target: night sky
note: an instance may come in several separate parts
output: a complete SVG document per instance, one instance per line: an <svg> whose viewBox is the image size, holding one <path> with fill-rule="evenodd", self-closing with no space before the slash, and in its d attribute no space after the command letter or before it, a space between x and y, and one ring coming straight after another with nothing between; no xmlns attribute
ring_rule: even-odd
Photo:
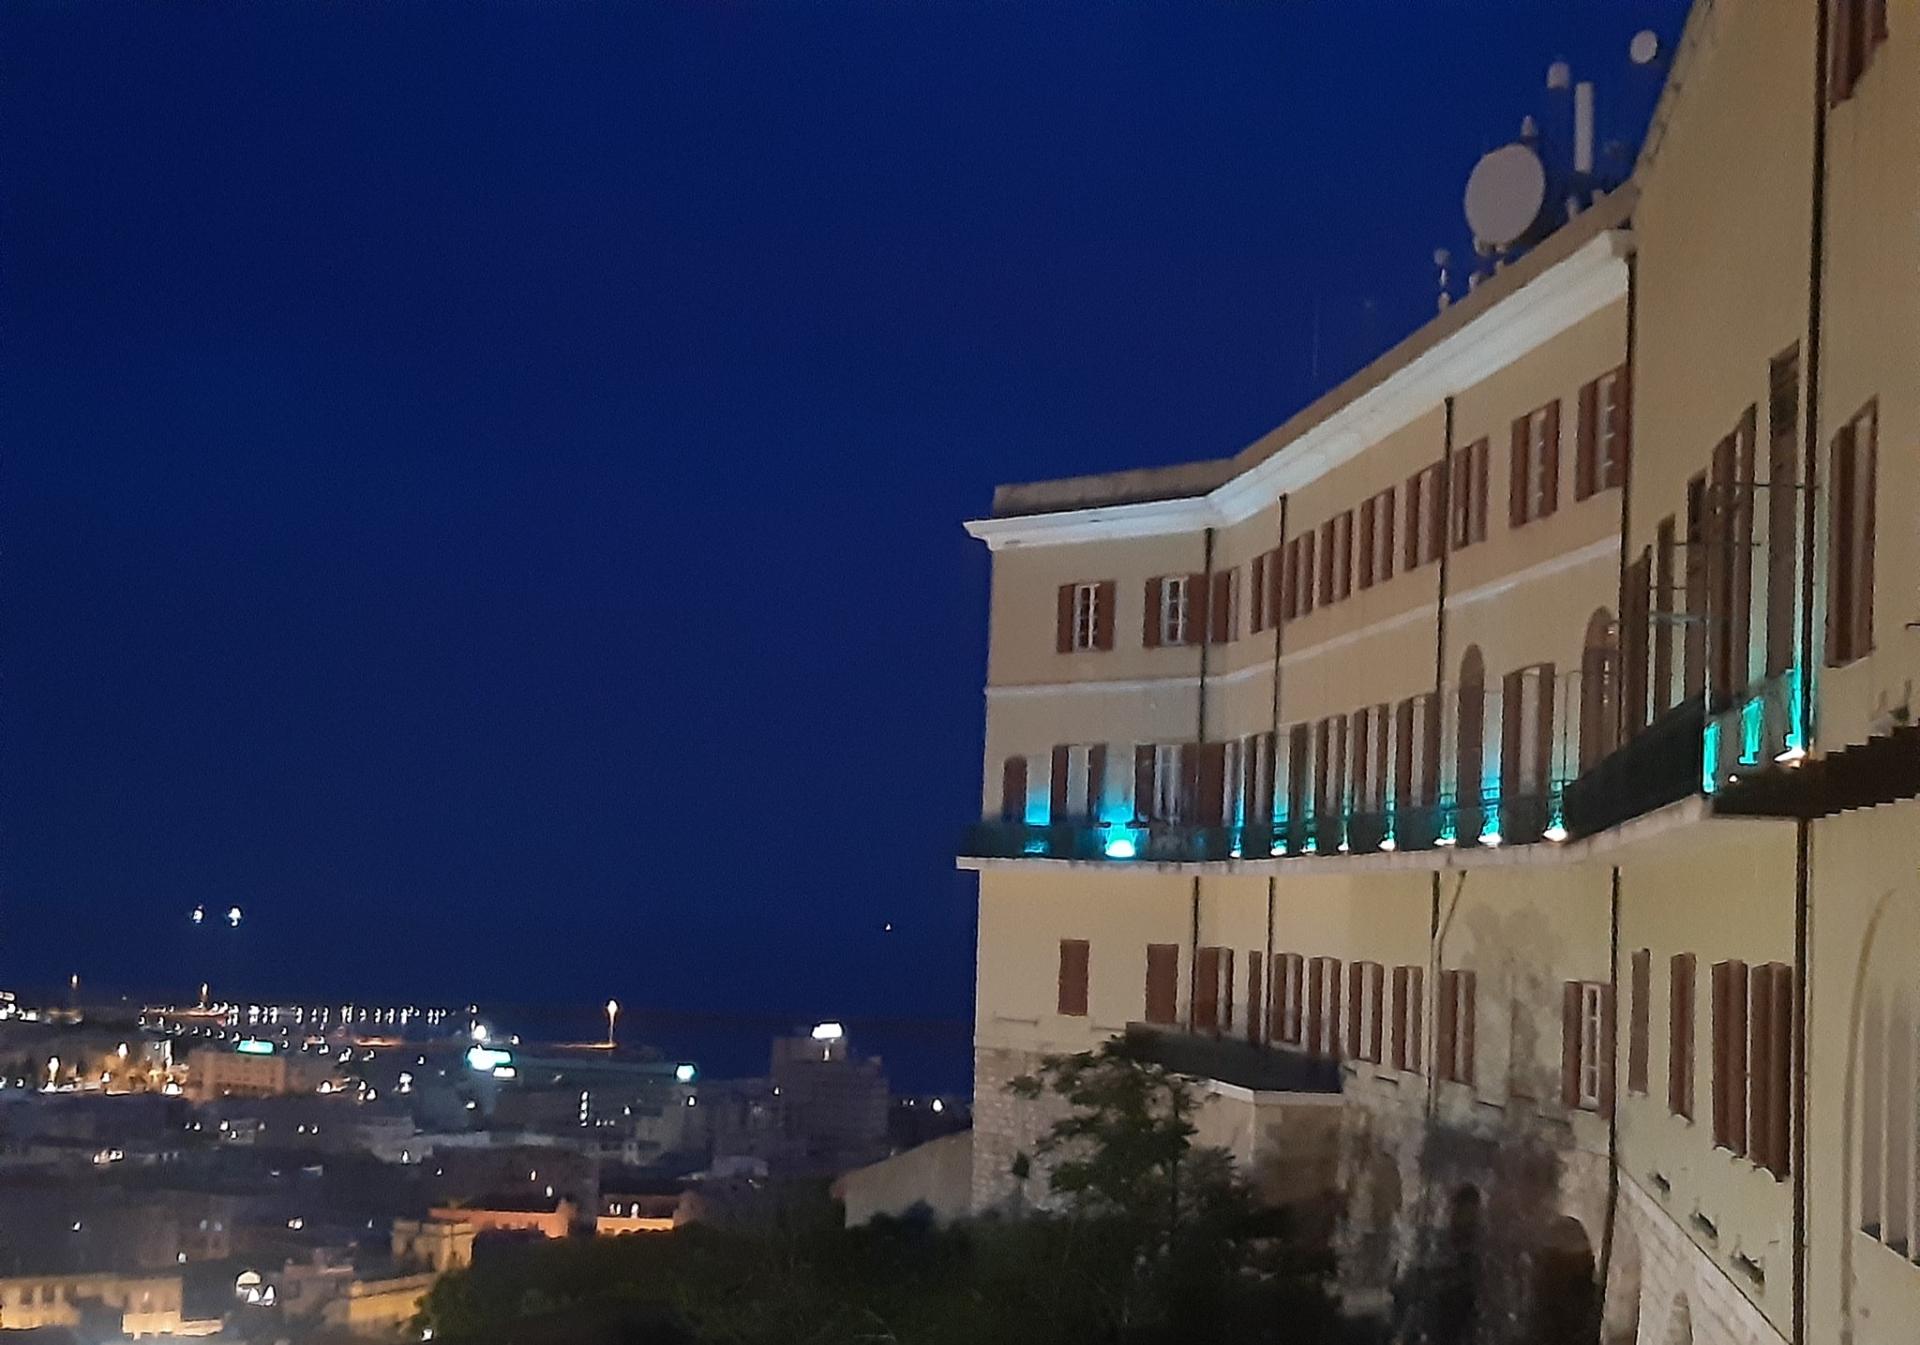
<svg viewBox="0 0 1920 1345"><path fill-rule="evenodd" d="M0 11L0 787L0 985L48 985L74 971L115 992L186 992L204 977L254 993L574 1001L807 1014L966 1015L972 980L972 885L951 854L978 801L988 555L961 531L997 483L1232 453L1432 313L1434 247L1465 248L1459 193L1477 154L1511 138L1556 55L1599 82L1603 136L1637 140L1659 79L1625 59L1637 27L1677 34L1683 0L1495 3L918 3L35 3ZM198 903L248 912L239 935L187 923Z"/></svg>

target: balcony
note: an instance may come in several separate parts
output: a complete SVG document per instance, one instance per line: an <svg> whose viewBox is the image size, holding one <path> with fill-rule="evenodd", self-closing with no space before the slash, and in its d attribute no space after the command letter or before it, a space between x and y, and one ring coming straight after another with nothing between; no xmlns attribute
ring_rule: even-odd
<svg viewBox="0 0 1920 1345"><path fill-rule="evenodd" d="M1774 740L1783 688L1757 687L1752 707L1735 707L1709 721L1699 695L1674 708L1621 747L1605 752L1614 704L1610 684L1583 694L1582 674L1529 669L1507 678L1497 692L1452 687L1393 706L1279 730L1271 753L1248 772L1241 743L1213 750L1224 780L1206 780L1179 755L1180 787L1166 787L1166 755L1201 751L1190 746L1159 749L1150 797L1162 817L1136 815L1131 802L1102 797L1098 816L1049 817L1051 799L1028 800L1024 817L983 820L968 830L963 858L1135 864L1193 864L1552 844L1597 834L1692 796L1721 792L1719 812L1757 811L1774 801L1750 787L1735 791L1715 771L1728 743L1743 742L1741 762ZM1752 781L1786 769L1769 762L1741 767ZM1478 771L1478 786L1463 794L1457 781ZM1150 778L1142 755L1135 776L1143 787Z"/></svg>

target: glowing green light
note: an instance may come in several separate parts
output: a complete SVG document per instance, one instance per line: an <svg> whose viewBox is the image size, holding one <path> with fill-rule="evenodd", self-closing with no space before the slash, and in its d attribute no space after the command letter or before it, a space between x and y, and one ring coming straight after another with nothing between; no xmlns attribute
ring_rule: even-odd
<svg viewBox="0 0 1920 1345"><path fill-rule="evenodd" d="M275 1045L271 1042L254 1039L245 1039L235 1043L234 1049L240 1053L252 1055L272 1055L275 1051Z"/></svg>
<svg viewBox="0 0 1920 1345"><path fill-rule="evenodd" d="M1115 835L1106 842L1104 852L1108 858L1122 860L1135 858L1137 851L1137 845L1130 835Z"/></svg>
<svg viewBox="0 0 1920 1345"><path fill-rule="evenodd" d="M1742 750L1740 760L1741 765L1753 766L1759 763L1763 746L1764 726L1764 700L1756 696L1745 703L1741 712Z"/></svg>

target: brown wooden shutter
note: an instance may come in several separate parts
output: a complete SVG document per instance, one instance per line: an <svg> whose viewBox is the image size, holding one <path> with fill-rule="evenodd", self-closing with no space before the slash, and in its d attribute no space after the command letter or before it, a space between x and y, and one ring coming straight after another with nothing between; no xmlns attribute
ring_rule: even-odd
<svg viewBox="0 0 1920 1345"><path fill-rule="evenodd" d="M1217 1032L1219 1027L1220 948L1208 946L1197 949L1194 964L1194 981L1192 1019L1192 1029L1197 1032Z"/></svg>
<svg viewBox="0 0 1920 1345"><path fill-rule="evenodd" d="M1857 68L1857 27L1854 21L1862 0L1832 0L1830 11L1832 18L1829 26L1830 66L1828 95L1830 103L1837 103L1850 97Z"/></svg>
<svg viewBox="0 0 1920 1345"><path fill-rule="evenodd" d="M1230 948L1222 948L1220 952L1220 1025L1223 1032L1230 1031L1234 1025L1234 951Z"/></svg>
<svg viewBox="0 0 1920 1345"><path fill-rule="evenodd" d="M1489 439L1483 435L1472 447L1474 459L1474 489L1473 540L1477 542L1484 541L1487 535L1489 484L1489 464L1490 450Z"/></svg>
<svg viewBox="0 0 1920 1345"><path fill-rule="evenodd" d="M1632 953L1630 961L1630 992L1631 996L1628 1053L1629 1092L1645 1095L1648 1090L1650 964L1650 950L1643 948Z"/></svg>
<svg viewBox="0 0 1920 1345"><path fill-rule="evenodd" d="M1267 1036L1269 1041L1286 1041L1283 990L1285 980L1286 956L1283 952L1271 954L1267 990L1268 1017Z"/></svg>
<svg viewBox="0 0 1920 1345"><path fill-rule="evenodd" d="M1153 820L1153 810L1155 799L1155 746L1151 744L1140 744L1135 746L1134 765L1134 817L1136 821Z"/></svg>
<svg viewBox="0 0 1920 1345"><path fill-rule="evenodd" d="M1423 1044L1424 1000L1424 968L1411 965L1408 969L1410 1019L1408 1033L1408 1069L1417 1073L1424 1073Z"/></svg>
<svg viewBox="0 0 1920 1345"><path fill-rule="evenodd" d="M1324 1019L1322 998L1325 970L1324 960L1316 956L1306 967L1306 983L1305 1044L1310 1053L1320 1054Z"/></svg>
<svg viewBox="0 0 1920 1345"><path fill-rule="evenodd" d="M1364 1058L1365 1051L1362 1036L1364 1021L1364 1004L1366 963L1356 961L1349 965L1347 973L1345 1023L1346 1042L1345 1053L1349 1058Z"/></svg>
<svg viewBox="0 0 1920 1345"><path fill-rule="evenodd" d="M1436 1007L1436 1033L1437 1077L1444 1080L1457 1079L1456 1033L1458 1024L1458 971L1441 970L1438 977L1438 997Z"/></svg>
<svg viewBox="0 0 1920 1345"><path fill-rule="evenodd" d="M1582 986L1578 981L1563 982L1561 1081L1561 1102L1567 1109L1578 1107L1580 1098L1581 1050L1581 1008Z"/></svg>
<svg viewBox="0 0 1920 1345"><path fill-rule="evenodd" d="M1188 608L1185 641L1189 644L1198 645L1207 639L1210 619L1209 586L1208 575L1201 573L1186 575Z"/></svg>
<svg viewBox="0 0 1920 1345"><path fill-rule="evenodd" d="M1384 983L1385 969L1380 963L1368 963L1368 987L1372 1016L1367 1043L1366 1058L1374 1064L1383 1060L1383 1049L1385 997Z"/></svg>
<svg viewBox="0 0 1920 1345"><path fill-rule="evenodd" d="M1858 549L1854 577L1855 585L1853 613L1853 652L1857 658L1871 652L1873 645L1874 558L1876 545L1877 455L1878 409L1876 400L1863 412L1864 431L1857 439L1856 478L1859 495L1856 517Z"/></svg>
<svg viewBox="0 0 1920 1345"><path fill-rule="evenodd" d="M1116 596L1116 583L1110 579L1099 583L1096 588L1095 599L1094 644L1098 650L1111 650L1114 646L1114 627Z"/></svg>
<svg viewBox="0 0 1920 1345"><path fill-rule="evenodd" d="M1057 596L1056 652L1065 654L1072 651L1074 594L1077 585L1063 584L1058 587Z"/></svg>
<svg viewBox="0 0 1920 1345"><path fill-rule="evenodd" d="M1003 764L1002 798L1001 811L1003 820L1010 822L1021 822L1025 820L1028 785L1027 762L1025 756L1009 756Z"/></svg>
<svg viewBox="0 0 1920 1345"><path fill-rule="evenodd" d="M1517 670L1504 675L1502 681L1500 739L1502 793L1511 797L1519 792L1520 776L1520 751L1523 734L1521 710L1524 704L1525 670Z"/></svg>
<svg viewBox="0 0 1920 1345"><path fill-rule="evenodd" d="M1309 531L1305 533L1298 539L1300 547L1299 568L1299 614L1303 616L1311 613L1314 609L1314 598L1316 585L1315 534Z"/></svg>
<svg viewBox="0 0 1920 1345"><path fill-rule="evenodd" d="M1396 522L1396 493L1391 486L1381 493L1377 511L1380 534L1378 541L1379 556L1377 581L1383 583L1392 578L1394 573L1396 550L1395 536Z"/></svg>
<svg viewBox="0 0 1920 1345"><path fill-rule="evenodd" d="M1476 1081L1477 1065L1476 1030L1477 1026L1476 972L1462 971L1457 974L1461 991L1460 1020L1458 1027L1462 1073L1461 1081L1470 1085Z"/></svg>
<svg viewBox="0 0 1920 1345"><path fill-rule="evenodd" d="M1606 488L1623 487L1630 451L1633 419L1632 412L1630 366L1622 363L1615 371L1615 386L1611 428L1612 451L1604 463L1601 485Z"/></svg>
<svg viewBox="0 0 1920 1345"><path fill-rule="evenodd" d="M1792 1082L1794 1075L1795 1008L1794 999L1795 980L1793 967L1775 962L1767 968L1772 1002L1770 1019L1773 1037L1770 1061L1773 1076L1769 1091L1768 1134L1769 1169L1778 1179L1788 1177L1792 1167Z"/></svg>
<svg viewBox="0 0 1920 1345"><path fill-rule="evenodd" d="M1599 380L1593 380L1582 386L1578 395L1576 426L1576 453L1574 495L1575 501L1587 499L1597 488L1597 455L1599 432Z"/></svg>
<svg viewBox="0 0 1920 1345"><path fill-rule="evenodd" d="M1086 817L1092 821L1101 820L1107 773L1107 746L1103 742L1088 747L1085 799Z"/></svg>
<svg viewBox="0 0 1920 1345"><path fill-rule="evenodd" d="M1144 588L1143 647L1156 648L1161 645L1162 627L1162 610L1164 595L1164 579L1159 576L1146 580Z"/></svg>
<svg viewBox="0 0 1920 1345"><path fill-rule="evenodd" d="M1198 745L1195 752L1197 774L1195 800L1195 820L1198 825L1210 827L1224 825L1226 821L1225 758L1225 743L1211 742Z"/></svg>
<svg viewBox="0 0 1920 1345"><path fill-rule="evenodd" d="M1254 557L1249 566L1249 632L1256 635L1266 628L1265 604L1267 571L1270 553L1263 553Z"/></svg>
<svg viewBox="0 0 1920 1345"><path fill-rule="evenodd" d="M1234 570L1228 568L1213 575L1213 588L1209 610L1212 642L1216 645L1230 643L1234 637L1233 625L1234 611L1232 599Z"/></svg>
<svg viewBox="0 0 1920 1345"><path fill-rule="evenodd" d="M1420 565L1419 546L1419 493L1420 475L1416 472L1406 480L1405 491L1406 522L1402 568L1410 573Z"/></svg>
<svg viewBox="0 0 1920 1345"><path fill-rule="evenodd" d="M1530 503L1528 497L1530 441L1528 431L1529 419L1523 416L1514 421L1511 426L1509 527L1517 528L1525 524L1530 517Z"/></svg>
<svg viewBox="0 0 1920 1345"><path fill-rule="evenodd" d="M1052 749L1050 765L1049 822L1053 825L1059 825L1067 820L1071 765L1071 747L1058 745Z"/></svg>
<svg viewBox="0 0 1920 1345"><path fill-rule="evenodd" d="M1747 1035L1747 967L1742 961L1730 960L1713 965L1714 1016L1714 1142L1741 1155L1747 1150L1746 1104L1748 1087Z"/></svg>
<svg viewBox="0 0 1920 1345"><path fill-rule="evenodd" d="M1393 1019L1393 1029L1391 1041L1391 1063L1395 1069L1405 1071L1408 1067L1407 1021L1409 988L1408 979L1409 967L1397 966L1393 969L1391 991L1391 1008Z"/></svg>
<svg viewBox="0 0 1920 1345"><path fill-rule="evenodd" d="M1374 584L1377 546L1375 517L1377 512L1378 496L1365 501L1360 508L1358 520L1358 569L1356 580L1358 587L1362 589L1370 588Z"/></svg>
<svg viewBox="0 0 1920 1345"><path fill-rule="evenodd" d="M1250 950L1247 959L1247 1019L1246 1024L1247 1038L1250 1043L1257 1045L1262 1041L1266 1016L1263 1012L1262 983L1263 956L1256 950Z"/></svg>
<svg viewBox="0 0 1920 1345"><path fill-rule="evenodd" d="M1149 944L1147 948L1145 1010L1147 1022L1166 1026L1177 1022L1178 945L1173 944Z"/></svg>
<svg viewBox="0 0 1920 1345"><path fill-rule="evenodd" d="M1714 964L1711 969L1710 991L1712 1004L1711 1096L1711 1122L1713 1143L1719 1147L1727 1144L1730 1131L1727 1109L1726 1075L1729 1050L1726 1041L1730 1020L1726 1005L1729 982L1729 965L1723 962Z"/></svg>
<svg viewBox="0 0 1920 1345"><path fill-rule="evenodd" d="M1695 1000L1695 959L1691 953L1674 954L1670 960L1669 1070L1668 1090L1670 1110L1675 1114L1691 1119L1694 1114L1693 1099Z"/></svg>
<svg viewBox="0 0 1920 1345"><path fill-rule="evenodd" d="M1086 1016L1088 1012L1089 944L1084 940L1062 939L1059 945L1059 966L1057 1012L1063 1016Z"/></svg>

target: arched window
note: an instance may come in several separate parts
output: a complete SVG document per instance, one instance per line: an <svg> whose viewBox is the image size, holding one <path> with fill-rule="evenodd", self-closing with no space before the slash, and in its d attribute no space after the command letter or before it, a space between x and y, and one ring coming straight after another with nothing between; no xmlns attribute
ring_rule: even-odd
<svg viewBox="0 0 1920 1345"><path fill-rule="evenodd" d="M1583 646L1580 697L1580 768L1582 772L1590 769L1611 752L1616 744L1618 709L1618 659L1616 626L1611 614L1602 608L1595 611L1588 622Z"/></svg>
<svg viewBox="0 0 1920 1345"><path fill-rule="evenodd" d="M1462 829L1478 830L1484 765L1485 702L1485 671L1483 658L1477 645L1470 645L1463 654L1457 690L1455 790Z"/></svg>

